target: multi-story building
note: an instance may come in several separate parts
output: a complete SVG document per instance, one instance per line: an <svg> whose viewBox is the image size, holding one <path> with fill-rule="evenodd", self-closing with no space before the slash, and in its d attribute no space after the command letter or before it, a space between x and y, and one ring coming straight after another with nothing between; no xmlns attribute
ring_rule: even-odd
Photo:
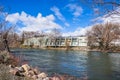
<svg viewBox="0 0 120 80"><path fill-rule="evenodd" d="M43 37L32 37L34 38L30 38L25 40L23 45L27 46L42 47L67 47L65 46L74 47L87 47L88 45L87 44L88 42L87 37L59 37L55 38Z"/></svg>

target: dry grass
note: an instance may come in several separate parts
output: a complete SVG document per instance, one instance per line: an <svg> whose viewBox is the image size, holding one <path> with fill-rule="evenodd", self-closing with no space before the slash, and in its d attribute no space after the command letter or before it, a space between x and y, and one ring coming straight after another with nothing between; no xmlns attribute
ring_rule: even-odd
<svg viewBox="0 0 120 80"><path fill-rule="evenodd" d="M3 64L0 64L0 80L33 80L26 77L21 77L13 75L10 73L9 72L10 67L9 69L9 67Z"/></svg>

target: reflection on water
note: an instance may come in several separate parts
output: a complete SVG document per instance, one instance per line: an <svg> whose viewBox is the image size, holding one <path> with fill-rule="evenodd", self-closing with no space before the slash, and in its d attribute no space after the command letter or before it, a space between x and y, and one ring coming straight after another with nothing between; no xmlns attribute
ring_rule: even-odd
<svg viewBox="0 0 120 80"><path fill-rule="evenodd" d="M120 55L119 53L111 54L113 53L107 54L102 54L99 52L91 52L73 51L55 50L46 50L28 49L16 49L12 52L17 55L22 55L24 60L30 62L28 63L34 67L37 66L41 69L40 70L50 73L49 74L56 72L54 73L67 74L74 76L80 77L80 78L88 76L88 79L91 80L116 80L120 79L119 75L120 73Z"/></svg>
<svg viewBox="0 0 120 80"><path fill-rule="evenodd" d="M90 80L112 80L112 75L111 72L112 74L110 59L109 61L109 56L106 54L102 54L99 52L92 52L88 54L88 65L87 63L88 67L88 76Z"/></svg>
<svg viewBox="0 0 120 80"><path fill-rule="evenodd" d="M117 78L115 79L120 79L120 53L116 53L114 54L110 54L110 56L109 54L111 65L112 63L111 68L113 72L113 76Z"/></svg>

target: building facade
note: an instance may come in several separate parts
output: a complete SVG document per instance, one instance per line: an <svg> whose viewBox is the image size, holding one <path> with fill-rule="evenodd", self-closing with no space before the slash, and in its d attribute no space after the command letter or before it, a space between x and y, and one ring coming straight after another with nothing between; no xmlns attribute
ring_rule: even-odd
<svg viewBox="0 0 120 80"><path fill-rule="evenodd" d="M25 40L23 45L25 46L29 46L42 47L64 47L68 46L73 47L84 47L88 46L88 42L87 37L60 37L56 38L42 37L32 37L34 38L30 38Z"/></svg>

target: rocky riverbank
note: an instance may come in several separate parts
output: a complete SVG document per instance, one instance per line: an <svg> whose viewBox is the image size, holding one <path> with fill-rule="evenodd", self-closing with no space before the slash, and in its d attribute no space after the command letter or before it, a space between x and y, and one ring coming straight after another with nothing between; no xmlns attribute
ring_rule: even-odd
<svg viewBox="0 0 120 80"><path fill-rule="evenodd" d="M14 75L22 77L26 77L34 80L50 80L50 79L47 75L46 73L42 72L41 73L38 69L30 67L28 64L23 64L22 66L18 67L12 67L10 64L9 67L10 68L9 72ZM51 79L53 80L52 77Z"/></svg>
<svg viewBox="0 0 120 80"><path fill-rule="evenodd" d="M62 75L56 74L56 73L52 75L48 75L47 73L43 72L42 73L39 69L31 67L32 66L28 66L30 65L26 63L22 64L19 64L19 59L18 59L9 53L5 51L1 51L0 54L0 71L1 69L0 76L0 80L87 80L87 77L83 78L84 79L79 79L75 77L67 75Z"/></svg>

